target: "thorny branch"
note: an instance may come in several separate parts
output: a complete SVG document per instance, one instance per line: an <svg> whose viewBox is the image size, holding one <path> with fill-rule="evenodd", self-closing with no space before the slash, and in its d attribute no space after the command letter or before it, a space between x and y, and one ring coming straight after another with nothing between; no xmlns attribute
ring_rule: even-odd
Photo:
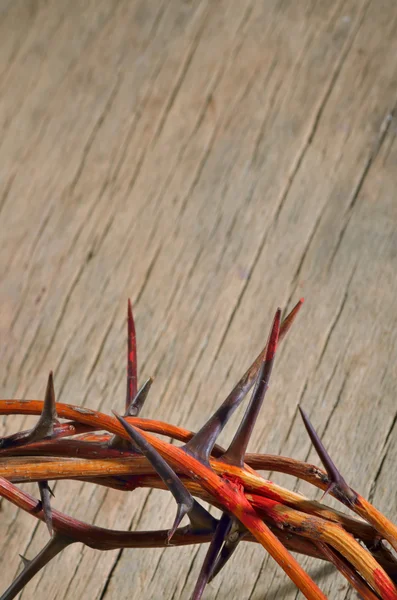
<svg viewBox="0 0 397 600"><path fill-rule="evenodd" d="M53 558L69 545L78 542L99 550L134 547L147 548L210 543L191 600L201 599L207 585L222 569L233 555L241 541L258 542L270 554L307 598L312 600L325 599L323 593L290 553L291 551L331 562L364 599L397 600L397 558L385 545L385 540L397 551L397 527L348 485L331 459L304 410L300 409L305 427L325 469L285 457L246 453L247 447L266 394L278 346L290 328L302 304L302 299L282 322L280 309L276 312L266 346L221 405L197 433L159 421L138 417L151 387L152 378L138 388L136 336L130 301L128 307L127 391L124 417L106 415L100 412L68 404L56 403L52 373L49 377L44 401L28 400L0 400L0 414L27 414L40 416L34 428L0 439L0 496L47 524L50 540L32 561L22 557L23 569L0 599L11 600ZM58 479L76 479L128 492L140 487L168 489L177 501L177 513L171 530L140 531L136 532L106 529L89 524L62 513L51 506L51 489L48 482ZM268 481L259 474L260 469L290 474L306 481L332 495L360 517L349 516ZM218 436L253 386L253 393L237 431L227 451L216 444ZM39 500L14 485L26 481L38 482ZM221 519L215 519L196 499L206 501L222 511ZM156 435L183 442L183 447L173 444ZM181 528L181 521L186 514L191 522Z"/></svg>

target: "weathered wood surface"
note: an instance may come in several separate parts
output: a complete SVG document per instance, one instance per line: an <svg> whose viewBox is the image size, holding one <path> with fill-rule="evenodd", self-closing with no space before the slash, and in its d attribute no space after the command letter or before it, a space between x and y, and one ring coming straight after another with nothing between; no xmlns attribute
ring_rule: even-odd
<svg viewBox="0 0 397 600"><path fill-rule="evenodd" d="M397 310L397 117L397 5L395 0L347 0L331 2L308 0L130 1L0 1L0 57L1 397L42 398L49 369L54 369L58 400L109 410L124 406L126 298L132 297L139 341L140 375L156 377L145 414L196 429L227 392L264 343L275 307L289 307L303 294L307 301L278 358L272 385L251 449L317 460L296 412L302 402L348 481L388 515L397 520L396 332ZM21 594L21 598L94 599L188 599L206 548L97 552L75 545L47 567ZM104 526L143 528L167 526L173 517L173 502L166 493L141 491L126 495L76 483L56 483L56 507ZM288 599L297 597L294 587L259 546L242 544L234 560L208 588L206 598ZM4 589L20 568L18 552L32 557L47 539L47 529L3 502L0 523L0 590ZM355 598L331 568L302 559L329 598ZM1 432L13 432L27 422L26 418L6 418ZM274 475L275 480L294 486L294 480Z"/></svg>

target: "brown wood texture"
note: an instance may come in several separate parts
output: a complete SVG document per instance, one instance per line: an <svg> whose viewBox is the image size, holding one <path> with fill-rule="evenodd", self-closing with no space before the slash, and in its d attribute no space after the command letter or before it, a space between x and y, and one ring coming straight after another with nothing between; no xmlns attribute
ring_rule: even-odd
<svg viewBox="0 0 397 600"><path fill-rule="evenodd" d="M0 397L43 398L48 370L53 369L58 400L111 411L125 406L126 300L132 298L137 329L140 378L156 376L144 415L196 429L217 406L264 344L276 306L289 308L303 295L307 302L277 358L272 383L249 450L287 455L318 462L296 410L299 402L304 406L346 479L392 519L397 520L397 427L396 396L397 374L397 5L395 0L216 0L0 1L0 95L1 349ZM40 573L20 595L21 599L182 599L190 597L206 547L98 552L74 544ZM139 529L170 526L174 515L174 503L167 493L142 491L126 494L77 483L56 483L54 507L103 526ZM299 597L293 585L259 546L242 543L232 561L206 591L206 599L290 599ZM19 553L32 558L48 538L47 528L3 501L0 522L0 590L4 590L20 569ZM355 598L343 579L324 563L299 558L329 598ZM2 420L1 434L17 431L32 420L7 417ZM314 489L273 473L274 480L318 497ZM238 413L220 441L226 443L242 412Z"/></svg>

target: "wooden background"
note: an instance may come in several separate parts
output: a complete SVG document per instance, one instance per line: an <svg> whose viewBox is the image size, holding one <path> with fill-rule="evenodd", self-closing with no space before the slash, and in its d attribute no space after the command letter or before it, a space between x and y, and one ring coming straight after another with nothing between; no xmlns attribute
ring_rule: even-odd
<svg viewBox="0 0 397 600"><path fill-rule="evenodd" d="M397 351L397 5L395 0L124 0L58 1L0 0L0 43L1 397L43 398L48 370L53 369L58 400L108 410L124 407L127 297L132 298L139 342L140 377L156 376L144 414L196 429L217 406L264 344L275 308L289 308L303 295L307 300L295 326L279 353L270 391L250 449L317 461L296 411L301 402L348 481L390 517L397 519L396 487L397 433L396 417ZM22 599L188 599L206 548L97 552L75 544L52 563L21 594ZM126 495L81 484L56 483L54 507L102 526L139 529L169 526L174 514L174 503L166 493L141 491ZM234 559L206 591L206 599L296 599L296 590L260 547L242 543ZM18 552L32 558L49 537L45 527L3 502L0 523L0 590L4 590L21 567ZM303 558L302 562L330 598L355 598L332 568ZM27 425L27 418L6 418L1 430L7 434ZM297 482L274 474L275 481L294 487ZM239 414L221 441L229 438ZM296 486L316 498L314 490Z"/></svg>

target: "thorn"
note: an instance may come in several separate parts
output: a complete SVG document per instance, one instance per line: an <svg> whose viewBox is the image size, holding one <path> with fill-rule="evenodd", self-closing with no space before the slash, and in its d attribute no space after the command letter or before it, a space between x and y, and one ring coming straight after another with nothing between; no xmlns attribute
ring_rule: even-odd
<svg viewBox="0 0 397 600"><path fill-rule="evenodd" d="M124 416L130 416L134 417L138 416L143 406L149 392L151 386L153 382L153 378L149 377L146 381L141 387L132 401L129 406L127 412ZM134 447L131 442L117 435L113 435L108 442L108 447L113 448L129 451Z"/></svg>
<svg viewBox="0 0 397 600"><path fill-rule="evenodd" d="M353 504L357 501L357 496L344 479L339 471L336 467L320 439L303 408L298 406L303 422L314 447L328 475L329 483L321 499L322 500L327 493L332 493L344 501L349 505Z"/></svg>
<svg viewBox="0 0 397 600"><path fill-rule="evenodd" d="M56 424L58 419L56 409L55 395L52 370L49 375L42 412L37 423L30 433L29 438L29 442L38 441L53 435L54 429L54 424Z"/></svg>
<svg viewBox="0 0 397 600"><path fill-rule="evenodd" d="M233 518L231 521L231 527L217 560L212 570L209 580L210 583L219 573L227 563L234 553L238 545L248 532L242 526L239 521Z"/></svg>
<svg viewBox="0 0 397 600"><path fill-rule="evenodd" d="M208 549L201 569L192 595L190 600L200 600L211 575L222 544L230 529L231 523L231 519L228 514L224 513L223 514L219 521Z"/></svg>
<svg viewBox="0 0 397 600"><path fill-rule="evenodd" d="M280 329L281 309L278 309L274 318L267 345L267 352L260 369L252 396L243 418L235 435L229 447L220 460L240 467L244 467L244 459L248 444L265 396L268 388L278 342Z"/></svg>
<svg viewBox="0 0 397 600"><path fill-rule="evenodd" d="M136 334L130 298L128 299L127 320L127 327L128 331L127 342L127 382L126 405L126 415L128 411L133 401L137 395L137 355Z"/></svg>
<svg viewBox="0 0 397 600"><path fill-rule="evenodd" d="M48 484L48 481L40 481L38 482L41 501L42 508L45 522L51 537L53 533L52 520L52 513L50 497L54 495L51 489Z"/></svg>
<svg viewBox="0 0 397 600"><path fill-rule="evenodd" d="M267 352L267 344L265 347L221 405L201 428L183 448L187 452L209 467L209 458L217 438L234 412L238 407L255 382ZM280 327L279 334L279 342L283 339L294 321L302 305L304 299L301 299L283 321Z"/></svg>
<svg viewBox="0 0 397 600"><path fill-rule="evenodd" d="M53 428L54 423L57 419L57 414L56 407L54 386L53 379L53 373L54 372L50 371L45 396L43 410L40 419L42 423L44 422Z"/></svg>
<svg viewBox="0 0 397 600"><path fill-rule="evenodd" d="M19 554L20 557L22 561L23 565L24 569L25 568L29 565L31 561L29 560L21 554Z"/></svg>
<svg viewBox="0 0 397 600"><path fill-rule="evenodd" d="M23 446L23 445L42 440L51 437L54 432L54 425L58 424L53 381L52 370L49 375L42 412L36 424L31 430L14 434L0 439L0 448L3 449Z"/></svg>
<svg viewBox="0 0 397 600"><path fill-rule="evenodd" d="M171 528L168 532L167 539L168 544L170 543L172 538L184 517L192 510L193 504L189 503L181 502L177 504L177 512L175 517L174 522ZM175 494L173 494L175 498L176 500Z"/></svg>
<svg viewBox="0 0 397 600"><path fill-rule="evenodd" d="M125 415L125 416L129 416L134 417L138 416L143 406L153 382L153 378L149 377L146 381L141 387L138 391L136 395L130 403Z"/></svg>
<svg viewBox="0 0 397 600"><path fill-rule="evenodd" d="M174 497L177 503L177 513L173 525L168 534L168 543L185 515L188 515L194 530L207 527L214 529L214 525L216 521L193 497L183 484L177 475L164 459L157 451L141 434L138 429L133 427L122 417L113 411L115 416L128 434L134 443L147 458L163 481Z"/></svg>
<svg viewBox="0 0 397 600"><path fill-rule="evenodd" d="M5 592L1 595L0 600L11 600L16 597L26 584L47 564L66 547L75 542L72 539L58 533L55 533L44 547L34 559L28 560L21 556L24 564L24 568Z"/></svg>
<svg viewBox="0 0 397 600"><path fill-rule="evenodd" d="M279 341L283 339L290 329L296 318L304 302L304 298L301 298L286 317L283 320L280 328Z"/></svg>

